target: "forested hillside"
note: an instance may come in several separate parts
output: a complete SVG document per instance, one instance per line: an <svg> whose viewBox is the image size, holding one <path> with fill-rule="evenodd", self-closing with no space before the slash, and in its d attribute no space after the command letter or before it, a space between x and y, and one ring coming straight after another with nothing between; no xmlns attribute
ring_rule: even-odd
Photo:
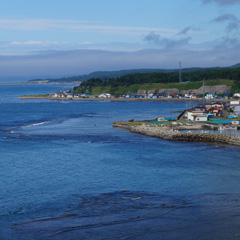
<svg viewBox="0 0 240 240"><path fill-rule="evenodd" d="M178 74L179 69L132 69L128 70L110 71L98 71L90 73L91 74L76 76L66 77L51 79L53 78L35 79L27 81L30 83L42 82L53 83L64 83L77 82L81 82L86 81L93 78L98 78L102 80L107 80L110 78L118 78L127 75L131 74L144 73L174 73ZM182 72L206 71L206 68L198 68L194 67L196 68L184 68L183 67ZM232 66L226 68L238 68L240 67L240 63L239 63ZM214 67L216 68L207 68L213 70L218 69L222 69L218 67Z"/></svg>
<svg viewBox="0 0 240 240"><path fill-rule="evenodd" d="M81 83L79 87L74 88L74 93L86 93L93 94L104 91L107 91L114 94L120 94L127 89L136 90L140 88L145 85L145 89L149 85L153 87L153 89L159 86L158 84L165 84L169 86L169 84L173 85L179 82L179 72L170 72L168 73L138 73L130 74L120 77L114 78L110 78L106 80L103 80L99 78L92 78L88 80ZM219 68L217 69L198 70L187 72L182 72L182 81L194 83L195 82L199 84L203 79L206 81L214 81L214 84L222 84L224 79L231 86L234 92L240 90L240 68Z"/></svg>

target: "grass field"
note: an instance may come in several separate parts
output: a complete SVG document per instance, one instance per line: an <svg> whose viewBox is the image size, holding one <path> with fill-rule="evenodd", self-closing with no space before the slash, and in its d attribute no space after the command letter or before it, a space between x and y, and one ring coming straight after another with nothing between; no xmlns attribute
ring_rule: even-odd
<svg viewBox="0 0 240 240"><path fill-rule="evenodd" d="M98 87L92 88L92 94L100 94L104 92L106 92L117 95L125 94L129 94L133 92L137 92L139 89L144 90L156 90L163 89L176 88L180 91L182 90L197 89L201 87L203 83L202 81L196 81L196 82L176 83L156 83L140 84L128 86L123 86L112 88L114 87ZM205 81L205 86L225 85L229 86L233 86L234 84L234 80L215 79L217 80L209 80Z"/></svg>

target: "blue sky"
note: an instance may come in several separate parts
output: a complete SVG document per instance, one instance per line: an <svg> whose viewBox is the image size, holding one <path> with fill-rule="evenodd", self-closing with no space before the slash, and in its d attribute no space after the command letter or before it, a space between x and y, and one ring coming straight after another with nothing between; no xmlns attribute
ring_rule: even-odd
<svg viewBox="0 0 240 240"><path fill-rule="evenodd" d="M39 1L25 0L9 0L0 2L0 63L1 81L9 81L23 79L69 76L85 74L95 71L104 70L103 71L139 68L178 68L179 61L182 61L182 67L200 67L229 66L240 62L240 0L129 0L114 1L110 0L43 0Z"/></svg>

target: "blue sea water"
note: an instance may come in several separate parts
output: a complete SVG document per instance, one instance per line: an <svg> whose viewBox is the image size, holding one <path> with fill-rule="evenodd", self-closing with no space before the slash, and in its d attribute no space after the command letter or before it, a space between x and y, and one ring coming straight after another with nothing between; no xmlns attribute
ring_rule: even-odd
<svg viewBox="0 0 240 240"><path fill-rule="evenodd" d="M172 113L168 110L179 111L185 109L188 102L126 102L86 101L55 101L36 99L18 99L18 96L27 94L52 93L58 90L72 88L72 86L57 85L45 85L43 86L0 86L0 180L0 239L170 239L240 239L240 233L240 166L240 147L212 145L202 143L174 142L131 133L124 130L112 128L112 123L117 117L119 121L131 119L140 120L149 120L161 116L171 117Z"/></svg>

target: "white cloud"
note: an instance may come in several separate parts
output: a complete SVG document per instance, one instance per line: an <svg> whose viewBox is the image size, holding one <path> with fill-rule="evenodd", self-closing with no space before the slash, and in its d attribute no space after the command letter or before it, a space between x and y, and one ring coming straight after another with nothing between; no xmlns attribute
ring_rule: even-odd
<svg viewBox="0 0 240 240"><path fill-rule="evenodd" d="M41 41L27 41L22 44L27 45L40 45L44 43Z"/></svg>
<svg viewBox="0 0 240 240"><path fill-rule="evenodd" d="M18 41L14 41L9 43L11 45L22 45L22 43Z"/></svg>
<svg viewBox="0 0 240 240"><path fill-rule="evenodd" d="M174 34L178 32L178 30L172 29L159 28L145 27L137 27L119 26L115 26L95 24L91 24L91 22L82 21L68 20L41 19L0 19L0 29L16 30L33 31L57 30L66 30L74 32L83 32L96 31L108 33L115 33L128 34L130 35L135 33L142 34L152 31L158 32L164 34Z"/></svg>
<svg viewBox="0 0 240 240"><path fill-rule="evenodd" d="M92 42L88 41L84 41L86 42L82 42L79 44L88 45L92 44Z"/></svg>
<svg viewBox="0 0 240 240"><path fill-rule="evenodd" d="M27 45L39 45L46 46L59 44L58 42L54 41L34 41L31 40L22 42L18 41L13 41L8 44L13 45L22 46Z"/></svg>

